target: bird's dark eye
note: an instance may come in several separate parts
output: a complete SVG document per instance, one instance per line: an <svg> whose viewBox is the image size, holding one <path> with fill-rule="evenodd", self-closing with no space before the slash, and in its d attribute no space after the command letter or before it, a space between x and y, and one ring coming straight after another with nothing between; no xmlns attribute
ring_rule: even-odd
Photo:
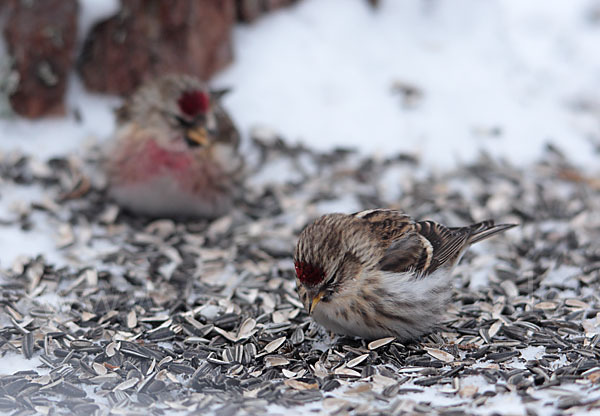
<svg viewBox="0 0 600 416"><path fill-rule="evenodd" d="M326 290L324 295L322 299L322 302L329 302L331 299L332 294L333 296L334 291L332 288Z"/></svg>

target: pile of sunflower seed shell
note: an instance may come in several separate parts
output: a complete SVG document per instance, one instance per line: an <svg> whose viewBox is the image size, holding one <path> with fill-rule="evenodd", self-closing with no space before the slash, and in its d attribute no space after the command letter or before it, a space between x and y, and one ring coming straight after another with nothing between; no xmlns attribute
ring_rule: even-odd
<svg viewBox="0 0 600 416"><path fill-rule="evenodd" d="M28 370L0 375L0 412L15 414L189 414L242 415L295 413L348 415L437 414L514 414L583 413L600 408L600 291L600 182L571 165L559 150L549 145L537 163L520 168L483 154L474 163L432 173L414 155L400 154L389 157L366 157L344 148L325 153L290 144L268 132L255 132L246 187L234 211L214 222L140 218L122 211L106 197L101 175L85 169L99 161L71 156L42 162L20 154L4 154L0 161L1 181L13 188L41 190L39 198L21 204L0 221L0 228L18 228L24 233L51 233L56 243L56 252L18 258L0 269L0 362L19 356L31 364ZM430 218L454 226L490 218L521 225L470 250L455 272L453 301L436 331L410 344L387 338L370 341L330 335L311 320L296 297L292 253L298 232L317 215L334 211L349 212L378 207L399 208L419 219Z"/></svg>

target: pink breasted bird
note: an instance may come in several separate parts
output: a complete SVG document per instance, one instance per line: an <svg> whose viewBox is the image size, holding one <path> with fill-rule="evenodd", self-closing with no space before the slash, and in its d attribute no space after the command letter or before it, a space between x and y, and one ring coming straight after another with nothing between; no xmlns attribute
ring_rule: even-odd
<svg viewBox="0 0 600 416"><path fill-rule="evenodd" d="M203 82L193 77L185 75L167 75L140 87L124 104L118 111L118 128L106 155L106 167L109 194L122 207L136 213L156 217L165 216L214 218L227 212L231 207L240 185L243 161L238 151L239 135L232 121L220 104L218 95L210 93Z"/></svg>

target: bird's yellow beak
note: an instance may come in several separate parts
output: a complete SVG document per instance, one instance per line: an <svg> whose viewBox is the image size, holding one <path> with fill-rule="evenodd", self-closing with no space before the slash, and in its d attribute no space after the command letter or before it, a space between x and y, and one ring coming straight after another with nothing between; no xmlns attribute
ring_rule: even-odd
<svg viewBox="0 0 600 416"><path fill-rule="evenodd" d="M187 130L186 134L186 138L190 144L204 147L208 146L210 142L209 139L207 130L203 127L198 127L191 129Z"/></svg>
<svg viewBox="0 0 600 416"><path fill-rule="evenodd" d="M313 298L310 306L309 313L310 315L313 312L316 306L321 300L324 296L324 292L320 292L318 295Z"/></svg>

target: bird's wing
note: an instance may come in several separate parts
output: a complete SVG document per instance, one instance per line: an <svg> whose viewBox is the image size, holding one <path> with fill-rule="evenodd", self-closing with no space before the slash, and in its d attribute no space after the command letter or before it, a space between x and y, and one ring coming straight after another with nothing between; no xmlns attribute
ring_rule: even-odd
<svg viewBox="0 0 600 416"><path fill-rule="evenodd" d="M420 241L422 248L420 260L411 268L421 276L430 274L442 267L453 267L460 258L465 249L471 245L517 225L515 224L505 224L495 225L493 220L488 220L463 227L456 227L450 228L432 221L422 221L415 223L416 236ZM384 259L388 256L400 256L393 251L401 250L405 243L398 244L395 240L387 250Z"/></svg>
<svg viewBox="0 0 600 416"><path fill-rule="evenodd" d="M394 272L414 272L421 276L428 275L445 266L453 266L467 247L486 238L515 226L514 224L507 224L495 225L493 221L489 220L463 227L450 228L433 221L425 221L415 222L408 216L398 211L390 210L368 210L353 215L368 222L373 232L387 245L378 265L380 270Z"/></svg>
<svg viewBox="0 0 600 416"><path fill-rule="evenodd" d="M432 273L444 265L448 265L453 266L465 248L470 245L469 237L473 234L471 227L463 227L449 228L432 221L421 221L416 224L418 234L430 244L432 249L431 256L423 267L424 268L416 270L424 275Z"/></svg>
<svg viewBox="0 0 600 416"><path fill-rule="evenodd" d="M414 222L411 217L397 210L383 209L374 209L357 212L351 215L367 222L372 230L378 234L383 239L393 238L398 235L402 234L413 226Z"/></svg>
<svg viewBox="0 0 600 416"><path fill-rule="evenodd" d="M413 223L396 236L389 245L379 263L380 269L384 271L399 272L414 272L421 277L432 273L442 266L448 264L454 264L453 260L457 259L460 254L468 244L469 232L468 227L452 230L431 220Z"/></svg>
<svg viewBox="0 0 600 416"><path fill-rule="evenodd" d="M233 121L217 99L213 105L213 111L216 119L218 132L217 133L217 141L222 143L231 145L233 148L237 149L239 145L240 139L239 131L237 129Z"/></svg>
<svg viewBox="0 0 600 416"><path fill-rule="evenodd" d="M398 211L392 210L367 210L352 215L367 222L372 233L377 236L377 240L382 242L384 253L378 264L379 269L384 271L399 272L416 271L421 275L429 268L434 251L433 246L424 235L419 234L420 226L408 216Z"/></svg>
<svg viewBox="0 0 600 416"><path fill-rule="evenodd" d="M420 271L425 269L431 257L431 247L415 231L408 231L392 241L384 253L378 264L379 269L383 271L397 272Z"/></svg>

